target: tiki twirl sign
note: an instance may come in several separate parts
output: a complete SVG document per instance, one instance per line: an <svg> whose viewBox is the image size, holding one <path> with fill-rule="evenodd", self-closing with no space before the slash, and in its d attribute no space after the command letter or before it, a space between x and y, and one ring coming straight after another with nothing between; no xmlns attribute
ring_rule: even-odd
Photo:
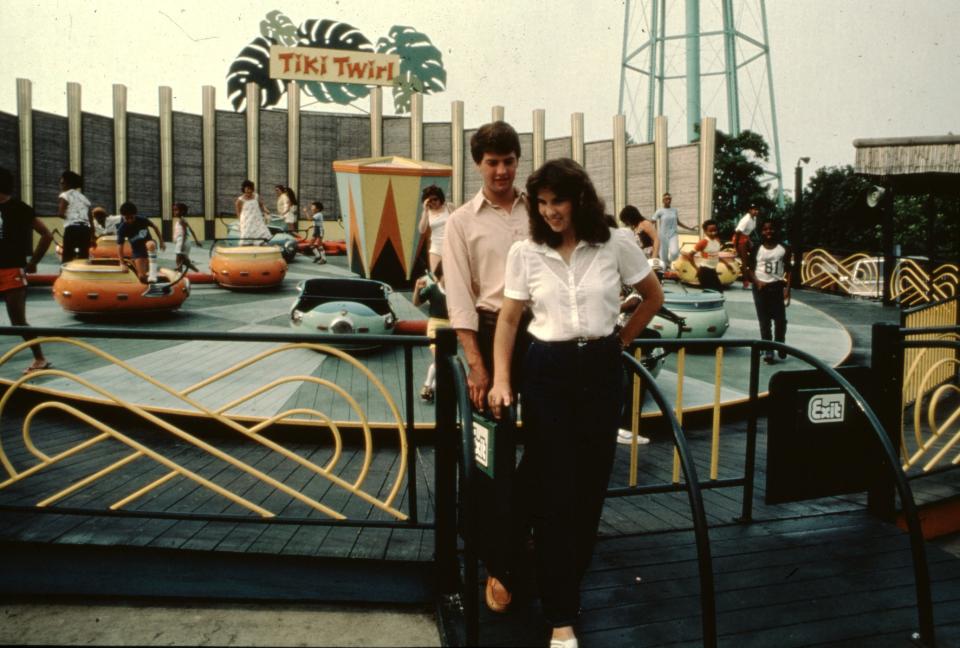
<svg viewBox="0 0 960 648"><path fill-rule="evenodd" d="M329 82L351 84L392 86L399 73L401 57L397 55L337 49L327 49L308 47L293 47L271 46L270 51L270 61L269 76L274 79Z"/></svg>

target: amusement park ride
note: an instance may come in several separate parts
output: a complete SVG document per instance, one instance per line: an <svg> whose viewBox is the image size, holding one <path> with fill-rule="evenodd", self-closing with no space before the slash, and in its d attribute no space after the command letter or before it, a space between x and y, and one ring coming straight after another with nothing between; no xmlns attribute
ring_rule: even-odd
<svg viewBox="0 0 960 648"><path fill-rule="evenodd" d="M198 272L186 265L178 269L158 268L157 282L143 283L131 263L129 243L124 243L124 255L120 258L115 237L110 235L99 236L96 247L90 248L90 259L74 259L62 265L58 275L31 275L31 285L52 285L54 298L66 312L85 315L99 315L167 312L179 309L190 295L192 283L202 284L209 283L231 290L258 290L276 288L282 283L287 271L286 249L312 256L312 242L303 237L268 241L247 241L240 239L236 231L233 236L213 241L210 251L209 273ZM330 241L325 246L326 254L343 254L344 244L339 241Z"/></svg>

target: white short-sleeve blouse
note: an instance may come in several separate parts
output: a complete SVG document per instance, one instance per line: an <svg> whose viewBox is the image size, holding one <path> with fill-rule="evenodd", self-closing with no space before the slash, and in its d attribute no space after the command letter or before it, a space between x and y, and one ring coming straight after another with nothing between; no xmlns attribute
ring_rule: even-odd
<svg viewBox="0 0 960 648"><path fill-rule="evenodd" d="M619 312L621 284L633 285L644 279L650 272L650 266L630 231L622 229L612 229L608 242L596 244L579 242L567 264L556 250L528 239L514 243L509 252L506 265L504 297L530 303L533 319L528 331L537 339L550 342L607 336L613 332Z"/></svg>

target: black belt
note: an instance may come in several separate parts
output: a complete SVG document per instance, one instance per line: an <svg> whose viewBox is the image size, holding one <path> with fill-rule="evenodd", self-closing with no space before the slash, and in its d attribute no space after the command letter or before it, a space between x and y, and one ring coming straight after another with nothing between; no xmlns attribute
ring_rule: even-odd
<svg viewBox="0 0 960 648"><path fill-rule="evenodd" d="M478 321L481 323L494 329L496 328L499 312L489 311L490 310L477 309ZM523 309L518 326L518 330L526 330L532 318L528 309Z"/></svg>
<svg viewBox="0 0 960 648"><path fill-rule="evenodd" d="M584 348L599 345L613 341L617 336L616 332L611 334L599 337L580 337L568 340L556 341L544 341L534 337L534 343L550 347L565 348Z"/></svg>

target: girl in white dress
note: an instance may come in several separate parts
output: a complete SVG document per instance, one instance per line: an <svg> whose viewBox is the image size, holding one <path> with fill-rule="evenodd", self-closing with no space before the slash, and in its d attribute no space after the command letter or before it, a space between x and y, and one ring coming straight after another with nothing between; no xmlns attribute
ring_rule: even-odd
<svg viewBox="0 0 960 648"><path fill-rule="evenodd" d="M298 202L295 193L292 188L279 184L275 186L275 191L277 195L277 217L282 218L288 231L292 233L296 232L297 220L297 212Z"/></svg>
<svg viewBox="0 0 960 648"><path fill-rule="evenodd" d="M255 184L249 180L244 180L241 186L242 193L236 200L235 207L240 226L240 239L256 239L269 240L271 235L264 219L269 213L259 195L255 193Z"/></svg>

